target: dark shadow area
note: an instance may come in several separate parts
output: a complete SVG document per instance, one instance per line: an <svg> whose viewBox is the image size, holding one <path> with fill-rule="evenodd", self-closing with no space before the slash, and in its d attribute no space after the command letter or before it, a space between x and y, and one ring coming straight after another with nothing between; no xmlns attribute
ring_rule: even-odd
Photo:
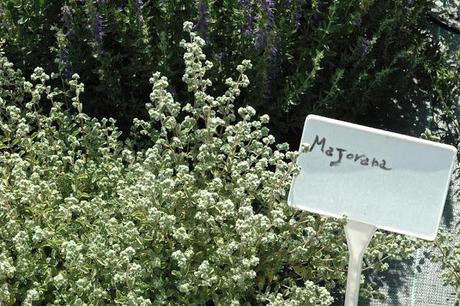
<svg viewBox="0 0 460 306"><path fill-rule="evenodd" d="M455 196L456 196L453 184L451 183L449 187L449 188L442 216L442 220L441 221L444 226L449 229L455 227L454 220L454 214Z"/></svg>
<svg viewBox="0 0 460 306"><path fill-rule="evenodd" d="M411 258L403 261L393 260L388 261L389 266L389 270L383 273L375 274L365 273L365 283L371 283L378 288L387 288L387 294L386 303L389 305L404 305L404 302L401 298L401 296L410 296L410 281L414 274L413 265L414 267L415 258ZM363 300L359 302L359 306L370 306L370 300Z"/></svg>

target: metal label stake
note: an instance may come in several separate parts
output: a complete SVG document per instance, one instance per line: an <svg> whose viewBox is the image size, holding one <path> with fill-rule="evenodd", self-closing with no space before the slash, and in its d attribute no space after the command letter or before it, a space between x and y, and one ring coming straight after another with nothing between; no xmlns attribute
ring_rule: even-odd
<svg viewBox="0 0 460 306"><path fill-rule="evenodd" d="M349 253L349 260L347 280L345 302L345 306L357 306L358 304L361 274L363 257L364 253L372 238L376 230L375 226L351 220L347 220L345 227L344 225Z"/></svg>

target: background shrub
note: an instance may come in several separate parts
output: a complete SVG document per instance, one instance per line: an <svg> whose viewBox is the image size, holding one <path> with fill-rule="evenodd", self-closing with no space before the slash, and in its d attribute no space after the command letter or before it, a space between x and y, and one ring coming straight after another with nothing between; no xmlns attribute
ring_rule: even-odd
<svg viewBox="0 0 460 306"><path fill-rule="evenodd" d="M0 53L0 168L2 172L0 183L0 300L9 305L15 304L86 305L119 303L125 305L175 304L186 305L199 304L220 305L257 304L280 305L329 305L333 299L330 292L340 295L344 285L347 259L341 220L336 221L294 210L287 206L286 195L292 176L297 170L294 162L297 153L289 152L287 144L276 144L266 127L268 116L256 117L253 107L240 108L235 112L233 103L250 81L244 72L252 65L247 60L236 67L235 78L225 80L226 92L219 96L210 95L211 81L205 74L213 67L201 51L205 41L191 31L192 23L184 23L184 29L191 34L188 42L183 41L185 68L183 79L192 99L179 103L167 90L169 83L158 73L153 74L150 102L146 104L148 120L135 119L131 137L121 142L113 120L93 119L85 114L81 98L85 88L76 74L71 77L67 93L48 85L50 77L37 67L28 82ZM366 268L376 273L387 268L385 259L406 257L417 247L416 243L402 236L377 233L366 255ZM362 293L367 296L377 294L369 283ZM39 111L39 101L50 103L49 111ZM62 108L66 100L72 107L72 114ZM135 148L142 141L144 149Z"/></svg>
<svg viewBox="0 0 460 306"><path fill-rule="evenodd" d="M206 52L216 68L209 77L213 80L235 76L233 68L244 59L250 59L254 67L248 74L253 83L237 106L251 105L259 111L270 115L273 131L278 138L297 145L303 121L308 112L418 135L430 124L431 108L436 108L452 87L432 91L440 76L438 72L447 67L431 30L428 14L433 5L432 1L357 1L263 0L195 1L170 0L162 1L122 0L112 1L78 0L58 1L0 0L0 35L6 40L5 51L11 61L29 76L35 66L44 67L45 71L61 71L63 77L52 84L64 88L73 73L79 73L87 87L84 97L87 112L98 117L115 117L123 131L128 131L134 117L147 118L144 107L150 91L148 80L153 71L159 71L170 79L169 88L177 100L190 98L181 81L183 67L178 43L184 36L180 30L185 19L195 21L197 31L207 41ZM214 86L213 94L222 94L226 88L222 86Z"/></svg>

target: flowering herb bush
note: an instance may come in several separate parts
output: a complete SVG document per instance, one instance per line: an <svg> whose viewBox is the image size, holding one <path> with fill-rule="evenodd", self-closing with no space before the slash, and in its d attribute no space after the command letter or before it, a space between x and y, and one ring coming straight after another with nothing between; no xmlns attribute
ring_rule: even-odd
<svg viewBox="0 0 460 306"><path fill-rule="evenodd" d="M190 98L181 80L184 67L178 42L184 37L181 28L184 20L195 20L195 30L207 41L206 51L216 68L209 76L214 82L220 78L234 77L234 67L244 59L250 59L255 69L247 72L253 85L243 93L242 102L235 102L238 107L248 103L259 111L270 114L272 131L291 143L296 143L300 137L300 127L306 115L312 112L337 118L418 135L423 130L428 113L426 100L438 107L439 97L437 92L431 95L433 85L438 79L438 71L446 68L439 52L437 41L430 32L431 24L427 16L433 5L429 0L362 1L354 0L329 1L291 0L236 0L216 1L204 0L190 1L176 0L154 1L130 0L101 1L97 0L36 1L22 0L0 0L0 35L6 39L5 51L12 62L26 73L31 73L34 66L40 66L49 71L60 70L62 77L51 83L63 89L73 73L79 73L88 88L82 95L87 113L101 117L116 117L124 132L128 131L133 117L146 118L144 103L150 93L149 76L157 70L170 79L169 88L175 99L182 100ZM216 82L212 94L222 94L227 89ZM449 89L443 89L443 96Z"/></svg>
<svg viewBox="0 0 460 306"><path fill-rule="evenodd" d="M152 89L147 107L149 119L135 119L131 136L122 143L113 120L91 118L83 112L84 106L80 99L86 89L75 73L69 81L70 89L66 92L48 85L50 78L42 68L36 68L29 81L0 53L0 299L4 304L95 305L112 304L135 305L167 304L188 305L200 304L219 305L259 304L274 305L331 305L334 296L340 296L345 282L347 255L341 220L332 220L292 209L287 206L286 195L292 176L298 171L294 163L297 153L288 151L288 144L277 144L267 128L268 116L257 117L251 106L234 109L234 102L249 82L246 72L252 65L246 60L236 67L238 77L225 79L226 91L217 97L207 93L213 84L206 74L213 66L203 53L204 41L192 31L192 24L186 21L184 28L191 38L183 42L185 69L183 80L192 98L179 104L167 90L169 81L157 72L151 77ZM377 233L367 253L365 270L377 273L387 268L385 259L409 256L417 244L401 236ZM362 291L364 297L377 294L370 283ZM62 108L66 100L73 107L71 114ZM49 106L49 111L40 110L39 102Z"/></svg>

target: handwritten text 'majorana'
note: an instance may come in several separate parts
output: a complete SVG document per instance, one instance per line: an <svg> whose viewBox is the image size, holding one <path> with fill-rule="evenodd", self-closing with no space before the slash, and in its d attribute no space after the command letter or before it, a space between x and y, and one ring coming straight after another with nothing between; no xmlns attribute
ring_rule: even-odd
<svg viewBox="0 0 460 306"><path fill-rule="evenodd" d="M374 157L370 158L364 154L354 153L349 152L347 149L336 147L326 146L326 141L327 141L325 137L320 138L317 134L312 145L311 144L310 152L314 150L316 146L320 151L329 157L333 158L334 160L330 162L329 166L336 166L340 164L344 160L348 160L360 165L364 166L375 167L388 171L392 169L387 167L385 159L379 160Z"/></svg>

